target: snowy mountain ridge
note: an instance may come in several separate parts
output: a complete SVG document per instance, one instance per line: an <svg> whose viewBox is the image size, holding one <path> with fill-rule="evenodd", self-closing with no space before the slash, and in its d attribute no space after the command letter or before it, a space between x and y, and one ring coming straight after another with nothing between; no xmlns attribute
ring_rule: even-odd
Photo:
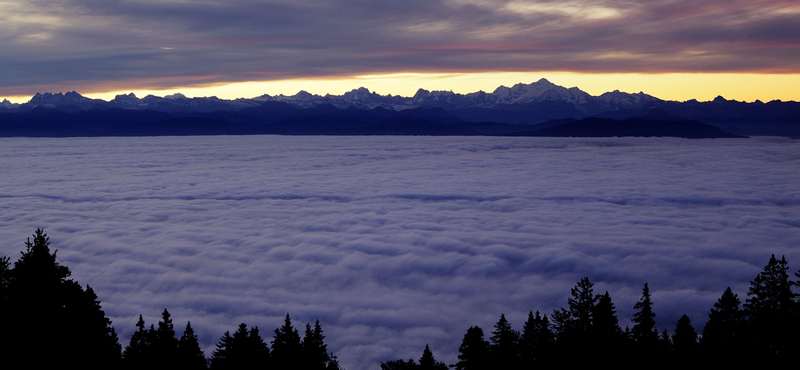
<svg viewBox="0 0 800 370"><path fill-rule="evenodd" d="M28 103L16 104L5 101L0 104L0 109L31 109L37 107L73 106L85 110L99 108L112 108L174 112L184 111L193 112L209 112L219 110L238 110L259 105L268 101L284 102L296 108L311 108L326 104L342 109L353 107L360 109L384 108L397 111L406 109L439 107L447 109L470 108L495 109L552 102L562 102L573 106L579 112L589 112L622 109L638 109L650 102L659 102L663 100L643 93L631 94L616 90L595 97L575 87L567 88L552 83L544 78L540 80L529 84L518 83L510 87L500 86L490 93L481 91L465 94L455 93L451 91L429 91L421 88L411 97L404 97L397 95L381 95L362 87L347 92L342 95L317 95L302 91L290 96L282 95L263 95L253 98L241 98L233 100L220 99L216 97L201 97L189 98L182 94L178 93L161 97L150 95L138 99L133 93L118 95L110 101L87 98L74 91L63 93L36 93Z"/></svg>

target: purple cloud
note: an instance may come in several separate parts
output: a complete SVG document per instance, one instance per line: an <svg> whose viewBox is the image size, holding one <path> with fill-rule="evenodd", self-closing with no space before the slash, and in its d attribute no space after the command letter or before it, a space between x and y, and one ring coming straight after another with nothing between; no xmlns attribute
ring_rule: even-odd
<svg viewBox="0 0 800 370"><path fill-rule="evenodd" d="M596 1L510 1L452 0L387 2L359 1L289 1L123 2L72 0L55 5L39 1L6 4L0 25L0 47L7 52L0 58L0 94L31 94L31 89L47 87L51 90L145 87L151 88L296 77L349 75L402 72L546 71L611 72L797 72L799 38L797 17L800 11L796 1Z"/></svg>
<svg viewBox="0 0 800 370"><path fill-rule="evenodd" d="M417 358L427 342L439 359L453 364L462 335L473 324L489 330L502 312L518 330L530 309L548 313L565 306L569 290L581 278L589 275L598 293L609 291L626 326L645 281L650 283L659 329L672 329L682 313L701 328L709 309L727 286L742 296L771 253L786 256L794 272L800 262L800 200L797 144L787 139L759 138L746 140L493 138L220 136L143 138L1 139L0 164L4 174L0 187L0 255L17 257L26 237L39 226L46 229L60 260L80 283L92 285L125 343L140 313L152 324L167 307L179 328L190 319L208 355L221 334L244 322L270 334L289 312L297 326L320 319L331 349L349 370L372 369L386 359Z"/></svg>

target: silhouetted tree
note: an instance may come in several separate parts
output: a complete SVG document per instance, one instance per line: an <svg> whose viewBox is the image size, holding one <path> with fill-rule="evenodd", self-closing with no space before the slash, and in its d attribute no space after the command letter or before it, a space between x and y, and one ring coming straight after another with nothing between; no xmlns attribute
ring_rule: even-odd
<svg viewBox="0 0 800 370"><path fill-rule="evenodd" d="M207 368L207 362L199 345L198 338L195 334L191 325L188 321L186 327L178 343L178 361L181 369L190 370L199 370Z"/></svg>
<svg viewBox="0 0 800 370"><path fill-rule="evenodd" d="M764 269L752 282L747 294L749 297L744 305L744 311L748 321L748 336L751 340L749 347L762 364L782 362L788 361L796 352L799 344L798 337L798 324L796 295L792 292L788 272L789 268L785 257L778 261L773 254Z"/></svg>
<svg viewBox="0 0 800 370"><path fill-rule="evenodd" d="M550 323L546 313L543 317L538 311L534 314L530 311L523 328L519 343L519 351L522 368L547 367L554 347L555 337L550 328Z"/></svg>
<svg viewBox="0 0 800 370"><path fill-rule="evenodd" d="M394 360L382 362L380 365L381 370L413 370L417 369L418 365L417 365L412 358L407 361L401 360Z"/></svg>
<svg viewBox="0 0 800 370"><path fill-rule="evenodd" d="M613 361L619 362L623 357L628 345L627 340L621 328L620 328L615 306L611 299L610 295L607 291L603 294L597 296L597 302L594 308L592 331L592 348L593 358L600 363L609 363Z"/></svg>
<svg viewBox="0 0 800 370"><path fill-rule="evenodd" d="M619 321L616 315L616 309L607 290L603 295L598 295L597 299L597 303L594 308L593 321L593 331L598 339L603 340L612 340L616 341L622 334L622 330L619 325Z"/></svg>
<svg viewBox="0 0 800 370"><path fill-rule="evenodd" d="M591 330L593 322L593 316L595 307L598 297L593 294L593 286L588 277L584 277L578 282L576 286L571 289L571 296L568 300L568 304L571 320L570 325L572 329L579 333L588 334Z"/></svg>
<svg viewBox="0 0 800 370"><path fill-rule="evenodd" d="M447 370L447 365L442 362L436 361L434 356L427 343L421 357L419 360L418 370Z"/></svg>
<svg viewBox="0 0 800 370"><path fill-rule="evenodd" d="M8 291L12 272L9 257L5 256L0 256L0 314L6 315L8 308Z"/></svg>
<svg viewBox="0 0 800 370"><path fill-rule="evenodd" d="M285 319L284 325L275 330L275 334L272 343L272 363L276 370L293 369L301 361L302 347L298 331L292 327L291 321L288 313Z"/></svg>
<svg viewBox="0 0 800 370"><path fill-rule="evenodd" d="M327 347L324 341L324 336L318 319L316 321L313 330L310 324L307 324L302 342L302 359L304 362L304 368L310 370L325 370L331 357L327 354Z"/></svg>
<svg viewBox="0 0 800 370"><path fill-rule="evenodd" d="M659 336L658 335L658 340L656 354L658 360L657 362L664 365L671 364L672 360L672 350L673 344L670 335L665 328Z"/></svg>
<svg viewBox="0 0 800 370"><path fill-rule="evenodd" d="M593 286L588 277L584 277L571 289L567 309L560 308L553 313L554 326L557 330L556 335L558 343L559 355L563 357L575 352L583 353L586 355L571 359L575 366L587 366L594 361L594 341L593 320L595 308L598 298L593 292Z"/></svg>
<svg viewBox="0 0 800 370"><path fill-rule="evenodd" d="M8 325L4 322L11 318L9 293L9 286L11 278L12 269L10 267L10 259L5 256L0 256L0 319L0 325L4 326ZM0 348L10 348L13 340L10 332L6 334L5 329L0 335Z"/></svg>
<svg viewBox="0 0 800 370"><path fill-rule="evenodd" d="M635 312L632 319L634 325L631 331L631 335L636 344L637 350L640 355L644 357L650 357L654 356L657 350L658 340L658 333L656 329L655 314L652 309L652 302L649 288L647 283L645 283L642 292L642 296L639 302L634 305Z"/></svg>
<svg viewBox="0 0 800 370"><path fill-rule="evenodd" d="M232 337L227 330L221 338L210 360L212 369L228 370L241 369L266 369L270 364L270 354L269 349L261 336L257 327L248 330L246 324L242 323Z"/></svg>
<svg viewBox="0 0 800 370"><path fill-rule="evenodd" d="M598 297L593 294L593 284L589 281L588 277L583 277L571 290L571 295L568 299L568 308L557 310L553 315L555 326L558 329L556 333L559 342L566 343L569 347L582 346L589 344L584 341L590 336L593 320L594 308L597 301Z"/></svg>
<svg viewBox="0 0 800 370"><path fill-rule="evenodd" d="M326 366L326 370L343 370L340 365L337 357L331 354L330 356L330 360L328 362Z"/></svg>
<svg viewBox="0 0 800 370"><path fill-rule="evenodd" d="M412 359L405 361L401 359L382 362L380 365L381 370L447 370L447 366L442 362L436 361L428 345L426 345L418 364Z"/></svg>
<svg viewBox="0 0 800 370"><path fill-rule="evenodd" d="M678 321L672 338L673 357L677 365L684 367L698 364L697 363L698 334L692 325L688 316L684 314Z"/></svg>
<svg viewBox="0 0 800 370"><path fill-rule="evenodd" d="M720 357L737 353L741 343L742 327L744 319L744 314L739 306L742 302L737 294L734 294L729 286L708 313L708 320L703 328L703 335L699 341L704 351L713 354L717 354L713 357Z"/></svg>
<svg viewBox="0 0 800 370"><path fill-rule="evenodd" d="M511 328L510 324L506 319L503 313L495 326L490 339L491 344L489 352L490 356L490 368L505 369L511 370L518 369L520 365L520 361L518 349L519 337L519 333Z"/></svg>
<svg viewBox="0 0 800 370"><path fill-rule="evenodd" d="M68 333L72 333L71 338L75 343L68 346L79 345L81 349L90 348L91 351L81 353L80 351L76 353L77 363L83 363L84 368L97 368L118 367L121 363L121 348L116 331L111 325L111 320L105 317L98 298L93 289L87 285L85 290L81 290L77 283L71 286L74 291L73 300L65 302L64 308L66 313L65 317L69 320L65 324ZM79 358L83 356L88 358Z"/></svg>
<svg viewBox="0 0 800 370"><path fill-rule="evenodd" d="M250 357L253 355L250 352L248 337L249 335L249 331L245 323L241 323L232 337L232 341L228 353L228 359L229 366L227 367L231 369L248 368L253 368Z"/></svg>
<svg viewBox="0 0 800 370"><path fill-rule="evenodd" d="M488 370L489 348L489 343L484 338L484 332L479 326L474 326L469 328L464 336L459 350L458 361L453 367L458 370Z"/></svg>
<svg viewBox="0 0 800 370"><path fill-rule="evenodd" d="M124 350L123 357L124 363L127 368L136 369L143 368L146 364L150 349L150 333L145 328L145 322L141 314L136 324L137 330L132 335L129 343Z"/></svg>
<svg viewBox="0 0 800 370"><path fill-rule="evenodd" d="M701 348L709 364L723 365L731 365L741 362L741 355L745 353L743 333L744 325L744 314L740 307L741 301L729 286L723 293L708 314L709 318L704 327L700 341Z"/></svg>
<svg viewBox="0 0 800 370"><path fill-rule="evenodd" d="M232 368L230 363L234 361L230 359L236 356L231 356L233 348L233 338L227 330L222 336L214 351L212 352L212 356L210 359L210 368L214 370L223 370Z"/></svg>
<svg viewBox="0 0 800 370"><path fill-rule="evenodd" d="M249 362L253 364L253 369L265 369L270 363L270 351L266 343L260 335L258 327L254 326L249 330L246 345L247 351L249 355Z"/></svg>
<svg viewBox="0 0 800 370"><path fill-rule="evenodd" d="M116 333L101 308L99 300L93 290L87 286L85 291L77 282L67 278L71 275L70 269L56 262L56 252L50 253L49 239L42 229L37 229L33 236L33 241L29 238L25 244L26 249L15 263L13 269L8 269L8 259L4 258L0 262L0 291L3 296L0 300L4 317L13 318L4 324L3 337L12 338L4 343L3 350L13 354L18 358L26 358L26 368L51 368L69 366L86 369L95 369L119 367L120 349Z"/></svg>
<svg viewBox="0 0 800 370"><path fill-rule="evenodd" d="M151 329L151 349L152 353L150 357L151 365L155 365L161 368L170 369L178 366L178 341L175 337L176 335L170 313L169 313L166 307L162 313L162 318L157 324L157 328L154 330Z"/></svg>

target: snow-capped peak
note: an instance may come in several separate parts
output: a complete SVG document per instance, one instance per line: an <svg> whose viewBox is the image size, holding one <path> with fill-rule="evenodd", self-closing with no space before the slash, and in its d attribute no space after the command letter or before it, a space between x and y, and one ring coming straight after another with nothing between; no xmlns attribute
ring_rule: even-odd
<svg viewBox="0 0 800 370"><path fill-rule="evenodd" d="M164 96L164 99L173 100L183 99L187 99L187 98L184 94L180 93L175 93L173 94Z"/></svg>
<svg viewBox="0 0 800 370"><path fill-rule="evenodd" d="M498 87L493 93L498 103L505 104L521 104L544 100L563 100L573 102L583 102L590 96L576 87L568 89L554 84L543 78L536 82L529 84L515 84L510 88L503 86Z"/></svg>

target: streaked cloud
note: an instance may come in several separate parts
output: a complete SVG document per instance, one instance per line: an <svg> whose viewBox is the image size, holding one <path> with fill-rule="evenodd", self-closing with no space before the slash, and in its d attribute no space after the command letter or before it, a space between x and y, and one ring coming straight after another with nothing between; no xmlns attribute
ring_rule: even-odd
<svg viewBox="0 0 800 370"><path fill-rule="evenodd" d="M589 3L582 1L537 2L531 1L519 0L517 1L511 1L505 4L502 9L517 14L524 16L533 16L547 14L563 17L565 16L574 19L582 19L586 20L620 18L624 12L625 2L608 3L596 2L600 4Z"/></svg>
<svg viewBox="0 0 800 370"><path fill-rule="evenodd" d="M0 47L5 51L0 60L0 95L29 95L30 89L48 85L54 90L108 91L118 89L156 89L263 80L403 73L530 71L569 71L585 73L632 72L646 73L701 72L795 73L800 69L798 1L614 1L447 0L388 2L342 0L289 2L277 1L116 1L70 0L60 2L0 1Z"/></svg>

